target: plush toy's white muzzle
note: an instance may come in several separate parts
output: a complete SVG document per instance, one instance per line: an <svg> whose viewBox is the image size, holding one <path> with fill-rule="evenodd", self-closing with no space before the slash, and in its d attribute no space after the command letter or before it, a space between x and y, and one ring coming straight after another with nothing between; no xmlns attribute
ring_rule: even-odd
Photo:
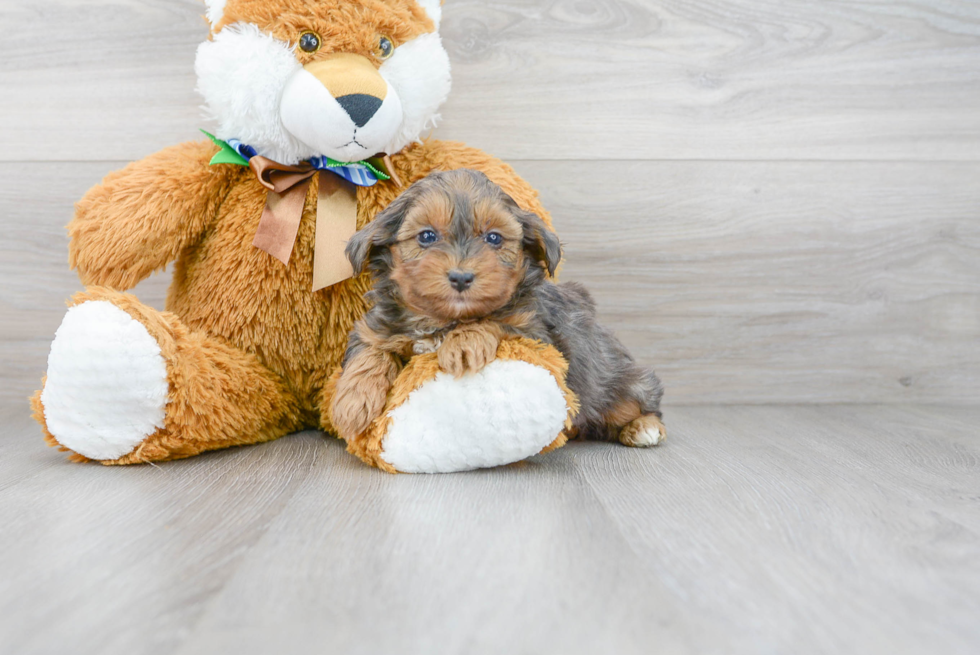
<svg viewBox="0 0 980 655"><path fill-rule="evenodd" d="M283 125L289 133L318 152L339 161L350 162L367 158L384 151L401 126L403 113L399 96L395 90L364 57L348 54L338 54L305 67L292 75L286 84L281 101L280 112Z"/></svg>

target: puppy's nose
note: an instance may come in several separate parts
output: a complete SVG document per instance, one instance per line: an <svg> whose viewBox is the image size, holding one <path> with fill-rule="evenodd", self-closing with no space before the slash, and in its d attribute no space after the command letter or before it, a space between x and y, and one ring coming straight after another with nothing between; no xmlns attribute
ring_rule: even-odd
<svg viewBox="0 0 980 655"><path fill-rule="evenodd" d="M470 272L456 271L451 271L448 275L449 280L452 287L460 293L469 289L475 279L475 274Z"/></svg>
<svg viewBox="0 0 980 655"><path fill-rule="evenodd" d="M383 104L382 100L372 95L364 94L349 94L336 99L337 101L350 117L358 128L362 128L374 117Z"/></svg>

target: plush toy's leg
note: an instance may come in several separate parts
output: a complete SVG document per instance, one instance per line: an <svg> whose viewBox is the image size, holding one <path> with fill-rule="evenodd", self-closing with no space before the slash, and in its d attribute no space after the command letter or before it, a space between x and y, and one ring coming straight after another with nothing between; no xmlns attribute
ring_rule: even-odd
<svg viewBox="0 0 980 655"><path fill-rule="evenodd" d="M363 435L348 444L348 450L367 463L389 472L418 473L456 472L505 465L561 447L567 440L564 431L577 410L577 400L565 385L566 363L556 349L526 340L509 340L501 343L495 360L479 372L458 378L440 371L437 354L416 356L395 380L385 411ZM338 371L327 386L320 406L327 408L339 375ZM332 432L325 410L324 429Z"/></svg>
<svg viewBox="0 0 980 655"><path fill-rule="evenodd" d="M107 464L130 464L184 458L209 450L267 441L280 437L302 427L296 402L278 378L254 357L187 328L174 314L159 311L141 304L132 296L97 287L75 297L52 346L44 388L32 398L35 416L44 429L48 443L74 452L75 461L97 460Z"/></svg>

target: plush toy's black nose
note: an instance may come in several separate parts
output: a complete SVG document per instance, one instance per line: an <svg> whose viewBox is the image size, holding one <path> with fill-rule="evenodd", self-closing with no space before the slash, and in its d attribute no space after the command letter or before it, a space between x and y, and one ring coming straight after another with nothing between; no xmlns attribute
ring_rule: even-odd
<svg viewBox="0 0 980 655"><path fill-rule="evenodd" d="M471 272L453 271L448 274L449 281L452 287L460 293L469 289L475 279L475 275Z"/></svg>
<svg viewBox="0 0 980 655"><path fill-rule="evenodd" d="M359 128L364 127L375 115L383 104L382 100L374 96L365 94L351 94L337 98L337 101Z"/></svg>

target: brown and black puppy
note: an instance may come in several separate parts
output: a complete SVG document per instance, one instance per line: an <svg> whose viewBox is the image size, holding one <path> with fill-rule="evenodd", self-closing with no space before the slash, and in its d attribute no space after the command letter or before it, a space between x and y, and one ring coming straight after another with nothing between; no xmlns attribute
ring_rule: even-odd
<svg viewBox="0 0 980 655"><path fill-rule="evenodd" d="M435 173L413 185L349 243L347 253L357 271L368 265L376 283L368 298L373 306L353 330L333 404L333 421L342 437L349 440L360 435L383 410L390 386L406 360L418 353L437 352L441 369L456 376L477 371L494 360L501 339L524 337L556 346L570 364L566 382L582 403L570 436L618 441L630 446L652 446L666 438L659 407L663 389L655 373L639 366L619 340L596 321L596 306L586 289L575 283L555 284L550 280L561 258L561 243L538 216L520 209L514 201L483 174L469 169Z"/></svg>

